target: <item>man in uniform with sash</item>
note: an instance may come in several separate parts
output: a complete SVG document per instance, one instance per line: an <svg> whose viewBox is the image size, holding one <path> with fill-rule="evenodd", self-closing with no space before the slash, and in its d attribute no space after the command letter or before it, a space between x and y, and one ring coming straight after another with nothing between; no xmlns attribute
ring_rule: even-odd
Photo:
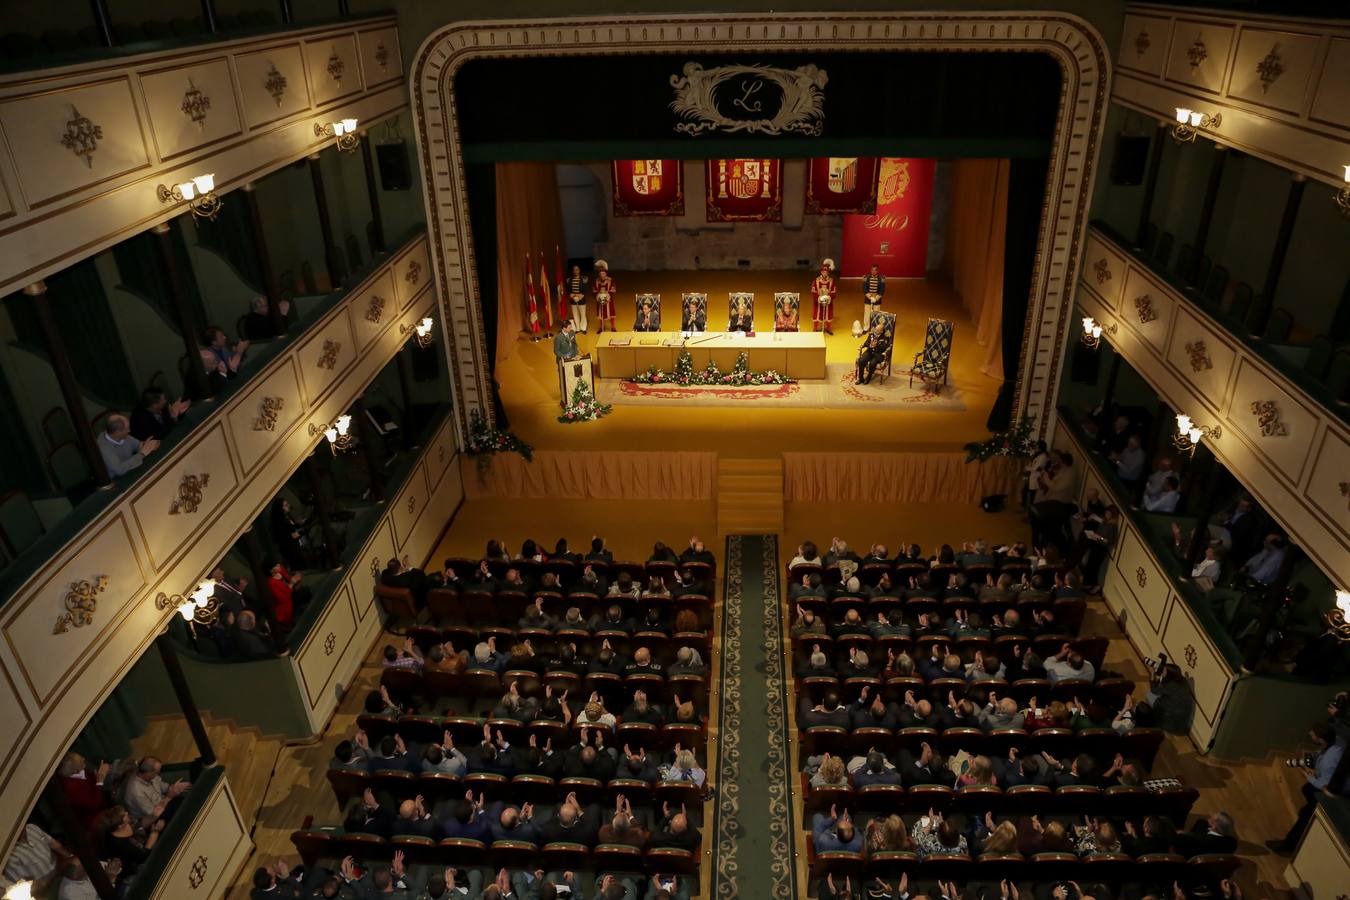
<svg viewBox="0 0 1350 900"><path fill-rule="evenodd" d="M579 265L573 265L570 274L564 284L566 294L568 298L570 318L574 325L577 332L583 333L587 331L587 316L585 286L588 279L582 274Z"/></svg>
<svg viewBox="0 0 1350 900"><path fill-rule="evenodd" d="M599 320L598 334L603 332L607 319L612 333L617 331L614 303L617 286L608 272L608 266L606 260L597 260L595 264L597 271L593 287L597 301L597 316Z"/></svg>
<svg viewBox="0 0 1350 900"><path fill-rule="evenodd" d="M885 363L890 344L886 334L884 321L878 320L868 334L860 348L856 363L856 383L864 385L869 383L877 367Z"/></svg>
<svg viewBox="0 0 1350 900"><path fill-rule="evenodd" d="M873 313L880 311L886 287L885 276L880 274L877 264L873 264L870 268L869 272L863 279L862 286L864 297L864 328L870 330L871 326Z"/></svg>
<svg viewBox="0 0 1350 900"><path fill-rule="evenodd" d="M811 295L814 301L813 312L813 331L819 331L822 327L826 333L832 335L833 301L836 291L836 283L831 274L834 268L833 260L828 258L822 261L820 273L811 284Z"/></svg>

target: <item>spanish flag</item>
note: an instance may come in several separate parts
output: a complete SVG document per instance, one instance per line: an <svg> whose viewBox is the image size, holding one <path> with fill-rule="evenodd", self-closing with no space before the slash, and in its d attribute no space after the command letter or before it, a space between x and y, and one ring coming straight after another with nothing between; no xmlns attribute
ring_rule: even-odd
<svg viewBox="0 0 1350 900"><path fill-rule="evenodd" d="M533 279L531 274L529 257L526 253L525 265L527 280L528 317L531 333L536 336L539 331L538 313Z"/></svg>
<svg viewBox="0 0 1350 900"><path fill-rule="evenodd" d="M540 272L540 279L539 288L541 292L541 298L546 317L546 331L551 334L553 327L553 316L551 304L550 291L546 270L545 258L541 249L539 262Z"/></svg>

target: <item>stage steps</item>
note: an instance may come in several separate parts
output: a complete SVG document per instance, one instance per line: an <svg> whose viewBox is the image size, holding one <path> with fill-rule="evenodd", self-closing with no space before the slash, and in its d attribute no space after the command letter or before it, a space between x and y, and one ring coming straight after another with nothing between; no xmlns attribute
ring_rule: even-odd
<svg viewBox="0 0 1350 900"><path fill-rule="evenodd" d="M783 468L781 458L734 459L718 458L718 531L720 535L739 534L778 534L782 532L784 517L783 490Z"/></svg>

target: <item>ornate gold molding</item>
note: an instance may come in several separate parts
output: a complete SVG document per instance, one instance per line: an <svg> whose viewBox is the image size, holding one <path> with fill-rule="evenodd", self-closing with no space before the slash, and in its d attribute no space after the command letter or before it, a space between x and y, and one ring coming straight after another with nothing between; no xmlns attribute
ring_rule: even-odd
<svg viewBox="0 0 1350 900"><path fill-rule="evenodd" d="M322 348L322 353L317 362L317 366L320 368L331 370L335 367L338 355L341 349L341 343L330 340L324 340Z"/></svg>
<svg viewBox="0 0 1350 900"><path fill-rule="evenodd" d="M1151 40L1146 29L1141 29L1135 38L1134 45L1137 57L1142 57L1151 45Z"/></svg>
<svg viewBox="0 0 1350 900"><path fill-rule="evenodd" d="M81 627L91 624L97 608L97 595L106 590L109 581L107 576L100 575L91 580L72 582L68 591L63 598L65 612L57 618L52 634L66 633L71 627Z"/></svg>
<svg viewBox="0 0 1350 900"><path fill-rule="evenodd" d="M200 507L203 497L203 490L209 483L209 472L200 474L185 474L179 485L177 498L171 503L169 515L190 514L195 514Z"/></svg>
<svg viewBox="0 0 1350 900"><path fill-rule="evenodd" d="M1185 52L1193 74L1197 69L1208 57L1208 51L1201 35L1197 34L1195 39Z"/></svg>
<svg viewBox="0 0 1350 900"><path fill-rule="evenodd" d="M345 70L345 63L337 52L336 47L333 46L327 62L326 70L331 79L339 85L343 77Z"/></svg>
<svg viewBox="0 0 1350 900"><path fill-rule="evenodd" d="M417 260L413 260L409 265L405 275L405 279L410 285L415 286L419 283L422 270L422 264Z"/></svg>
<svg viewBox="0 0 1350 900"><path fill-rule="evenodd" d="M437 458L438 464L443 465L445 464L446 449L444 443L437 446ZM1343 488L1347 488L1347 486L1343 484Z"/></svg>
<svg viewBox="0 0 1350 900"><path fill-rule="evenodd" d="M1266 56L1257 63L1256 68L1261 84L1263 94L1267 92L1270 86L1275 83L1285 70L1278 51L1280 47L1276 43Z"/></svg>
<svg viewBox="0 0 1350 900"><path fill-rule="evenodd" d="M1100 285L1112 279L1112 276L1107 259L1104 257L1099 259L1094 263L1093 268L1097 282Z"/></svg>
<svg viewBox="0 0 1350 900"><path fill-rule="evenodd" d="M1157 319L1157 314L1153 307L1151 296L1147 293L1134 299L1134 303L1141 326Z"/></svg>
<svg viewBox="0 0 1350 900"><path fill-rule="evenodd" d="M334 652L336 643L336 637L333 632L329 632L325 637L323 643L323 649L326 656L330 656Z"/></svg>
<svg viewBox="0 0 1350 900"><path fill-rule="evenodd" d="M1206 345L1203 339L1198 339L1193 342L1186 342L1185 347L1192 370L1197 373L1203 371L1212 369L1212 360L1208 354Z"/></svg>
<svg viewBox="0 0 1350 900"><path fill-rule="evenodd" d="M261 401L259 417L255 419L252 428L256 431L271 431L275 430L279 412L284 406L285 402L284 398L267 396Z"/></svg>
<svg viewBox="0 0 1350 900"><path fill-rule="evenodd" d="M1198 663L1198 652L1193 644L1188 644L1184 647L1183 656L1185 662L1188 668L1195 669Z"/></svg>
<svg viewBox="0 0 1350 900"><path fill-rule="evenodd" d="M1261 434L1266 437L1286 437L1288 433L1286 424L1281 421L1281 413L1275 401L1268 400L1266 401L1253 401L1250 406L1251 413L1256 416Z"/></svg>
<svg viewBox="0 0 1350 900"><path fill-rule="evenodd" d="M198 855L192 864L188 873L188 881L191 887L194 891L200 888L205 881L209 870L209 860L207 856L203 855Z"/></svg>
<svg viewBox="0 0 1350 900"><path fill-rule="evenodd" d="M193 123L203 130L211 104L210 97L196 87L190 76L188 82L188 88L183 97L180 107L181 111L190 118Z"/></svg>
<svg viewBox="0 0 1350 900"><path fill-rule="evenodd" d="M98 147L98 142L103 139L102 128L83 115L72 105L72 116L65 124L65 129L60 141L63 146L85 161L87 167L92 168L92 158Z"/></svg>
<svg viewBox="0 0 1350 900"><path fill-rule="evenodd" d="M378 579L382 567L380 558L377 556L372 558L370 566L370 570L372 577Z"/></svg>
<svg viewBox="0 0 1350 900"><path fill-rule="evenodd" d="M416 507L416 499L415 495L409 495L407 503L407 510L409 514L413 513Z"/></svg>
<svg viewBox="0 0 1350 900"><path fill-rule="evenodd" d="M286 77L278 70L274 63L269 63L269 69L263 86L272 97L277 107L281 106L288 82Z"/></svg>
<svg viewBox="0 0 1350 900"><path fill-rule="evenodd" d="M1138 566L1135 571L1135 579L1137 584L1141 589L1147 585L1148 579L1147 572L1142 566Z"/></svg>
<svg viewBox="0 0 1350 900"><path fill-rule="evenodd" d="M375 60L380 67L382 71L387 71L390 53L383 41L377 44L374 54Z"/></svg>
<svg viewBox="0 0 1350 900"><path fill-rule="evenodd" d="M373 324L378 324L381 320L387 301L386 299L377 295L372 295L369 305L365 313L365 319Z"/></svg>

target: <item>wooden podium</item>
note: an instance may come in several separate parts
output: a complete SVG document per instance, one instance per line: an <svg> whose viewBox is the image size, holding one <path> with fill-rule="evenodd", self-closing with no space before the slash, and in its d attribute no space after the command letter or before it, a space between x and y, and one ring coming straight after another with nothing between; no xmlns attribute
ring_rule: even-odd
<svg viewBox="0 0 1350 900"><path fill-rule="evenodd" d="M595 394L592 360L589 353L569 360L558 360L560 391L560 406L565 409L568 405L574 389L578 382L584 382L590 391L592 398Z"/></svg>

